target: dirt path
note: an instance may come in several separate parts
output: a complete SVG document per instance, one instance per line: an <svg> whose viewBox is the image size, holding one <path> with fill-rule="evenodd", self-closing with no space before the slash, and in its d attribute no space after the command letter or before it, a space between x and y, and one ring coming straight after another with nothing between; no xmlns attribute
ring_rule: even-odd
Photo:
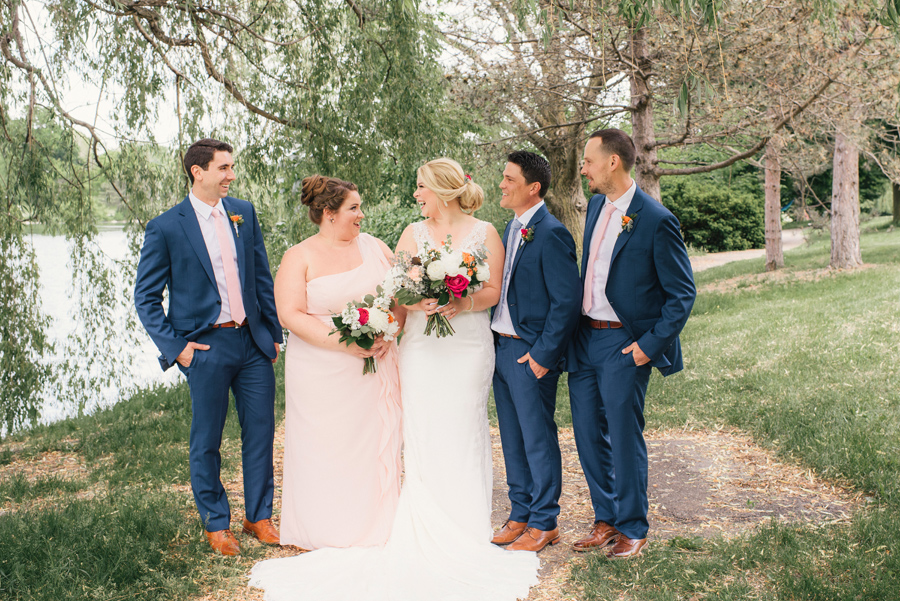
<svg viewBox="0 0 900 601"><path fill-rule="evenodd" d="M695 273L703 270L722 265L734 261L765 257L765 249L749 249L751 250L720 252L691 257L691 265ZM797 229L783 230L782 235L783 250L786 251L799 246L805 242L803 230Z"/></svg>
<svg viewBox="0 0 900 601"><path fill-rule="evenodd" d="M649 488L651 544L661 544L664 540L675 537L733 536L773 518L794 521L834 522L848 520L859 499L858 495L818 479L810 471L778 462L769 452L754 444L749 437L735 431L647 431L647 439L650 467ZM573 542L588 532L594 520L587 487L580 467L571 428L561 428L559 435L563 458L563 489L560 520L562 543L541 552L540 583L532 589L527 601L548 601L570 598L566 583L572 564L582 558L570 548ZM494 481L493 525L498 528L508 515L509 503L506 495L505 474L498 429L492 430ZM263 601L263 591L239 586L208 592L203 601ZM280 508L284 430L282 425L276 434L276 523ZM225 483L236 514L234 527L239 528L242 481L238 472ZM292 548L268 548L265 558L286 557L300 552ZM259 545L254 540L241 536L242 545ZM245 560L248 574L252 561Z"/></svg>

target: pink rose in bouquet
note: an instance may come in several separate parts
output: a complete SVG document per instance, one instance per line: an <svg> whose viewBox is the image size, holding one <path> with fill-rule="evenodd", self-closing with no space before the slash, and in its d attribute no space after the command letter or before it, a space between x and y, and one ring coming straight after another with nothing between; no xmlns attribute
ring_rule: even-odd
<svg viewBox="0 0 900 601"><path fill-rule="evenodd" d="M368 309L364 308L358 308L359 316L358 321L360 325L366 325L369 320L369 314Z"/></svg>
<svg viewBox="0 0 900 601"><path fill-rule="evenodd" d="M451 276L445 276L444 282L451 293L457 298L461 298L463 293L469 285L470 280L466 277L461 275Z"/></svg>

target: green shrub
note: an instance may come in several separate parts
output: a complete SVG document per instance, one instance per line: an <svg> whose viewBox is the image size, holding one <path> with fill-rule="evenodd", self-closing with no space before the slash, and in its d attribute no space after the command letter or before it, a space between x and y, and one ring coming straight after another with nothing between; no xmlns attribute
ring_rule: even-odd
<svg viewBox="0 0 900 601"><path fill-rule="evenodd" d="M764 201L743 191L738 191L711 181L681 179L672 184L664 184L662 188L662 202L679 219L685 243L712 252L739 250L763 247L765 242L764 221Z"/></svg>
<svg viewBox="0 0 900 601"><path fill-rule="evenodd" d="M363 209L366 216L362 224L363 230L380 239L393 250L396 246L403 231L408 224L421 220L420 210L417 204L412 204L399 200L392 200L373 205L364 205Z"/></svg>

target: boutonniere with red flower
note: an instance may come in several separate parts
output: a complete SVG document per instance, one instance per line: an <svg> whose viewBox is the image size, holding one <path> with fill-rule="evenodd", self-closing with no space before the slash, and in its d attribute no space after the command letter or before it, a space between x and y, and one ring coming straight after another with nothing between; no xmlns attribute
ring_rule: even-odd
<svg viewBox="0 0 900 601"><path fill-rule="evenodd" d="M243 225L244 221L242 215L238 214L228 211L228 216L234 228L237 237L239 237L239 233L238 226Z"/></svg>
<svg viewBox="0 0 900 601"><path fill-rule="evenodd" d="M532 241L534 237L534 226L526 228L522 228L520 231L522 239L522 244L524 244Z"/></svg>
<svg viewBox="0 0 900 601"><path fill-rule="evenodd" d="M622 217L622 231L627 232L631 232L634 226L635 221L637 217L637 213L632 213L631 215L627 215Z"/></svg>

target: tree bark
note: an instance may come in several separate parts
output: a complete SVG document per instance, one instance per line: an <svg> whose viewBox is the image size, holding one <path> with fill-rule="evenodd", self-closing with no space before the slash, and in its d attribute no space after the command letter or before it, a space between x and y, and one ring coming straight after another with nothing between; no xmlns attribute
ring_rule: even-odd
<svg viewBox="0 0 900 601"><path fill-rule="evenodd" d="M635 177L638 187L657 201L661 201L660 177L657 171L657 155L652 98L649 83L652 65L647 53L645 42L645 33L643 27L632 30L631 41L631 53L632 69L630 74L632 117L632 135L637 151L635 166Z"/></svg>
<svg viewBox="0 0 900 601"><path fill-rule="evenodd" d="M584 194L580 175L581 135L567 136L564 144L546 149L545 154L551 166L552 176L551 188L545 199L551 213L565 225L575 240L576 246L580 251L582 246L587 199Z"/></svg>
<svg viewBox="0 0 900 601"><path fill-rule="evenodd" d="M766 271L773 271L784 266L784 262L782 242L780 181L781 177L780 152L783 145L781 137L777 135L772 137L766 145L765 164L765 227Z"/></svg>
<svg viewBox="0 0 900 601"><path fill-rule="evenodd" d="M862 265L859 234L859 217L860 213L859 198L859 150L856 143L843 127L838 127L836 134L833 163L833 183L831 233L831 258L830 267L834 269L849 269Z"/></svg>
<svg viewBox="0 0 900 601"><path fill-rule="evenodd" d="M892 216L893 216L892 223L895 225L900 225L900 183L896 182L892 182L893 201L893 205Z"/></svg>

